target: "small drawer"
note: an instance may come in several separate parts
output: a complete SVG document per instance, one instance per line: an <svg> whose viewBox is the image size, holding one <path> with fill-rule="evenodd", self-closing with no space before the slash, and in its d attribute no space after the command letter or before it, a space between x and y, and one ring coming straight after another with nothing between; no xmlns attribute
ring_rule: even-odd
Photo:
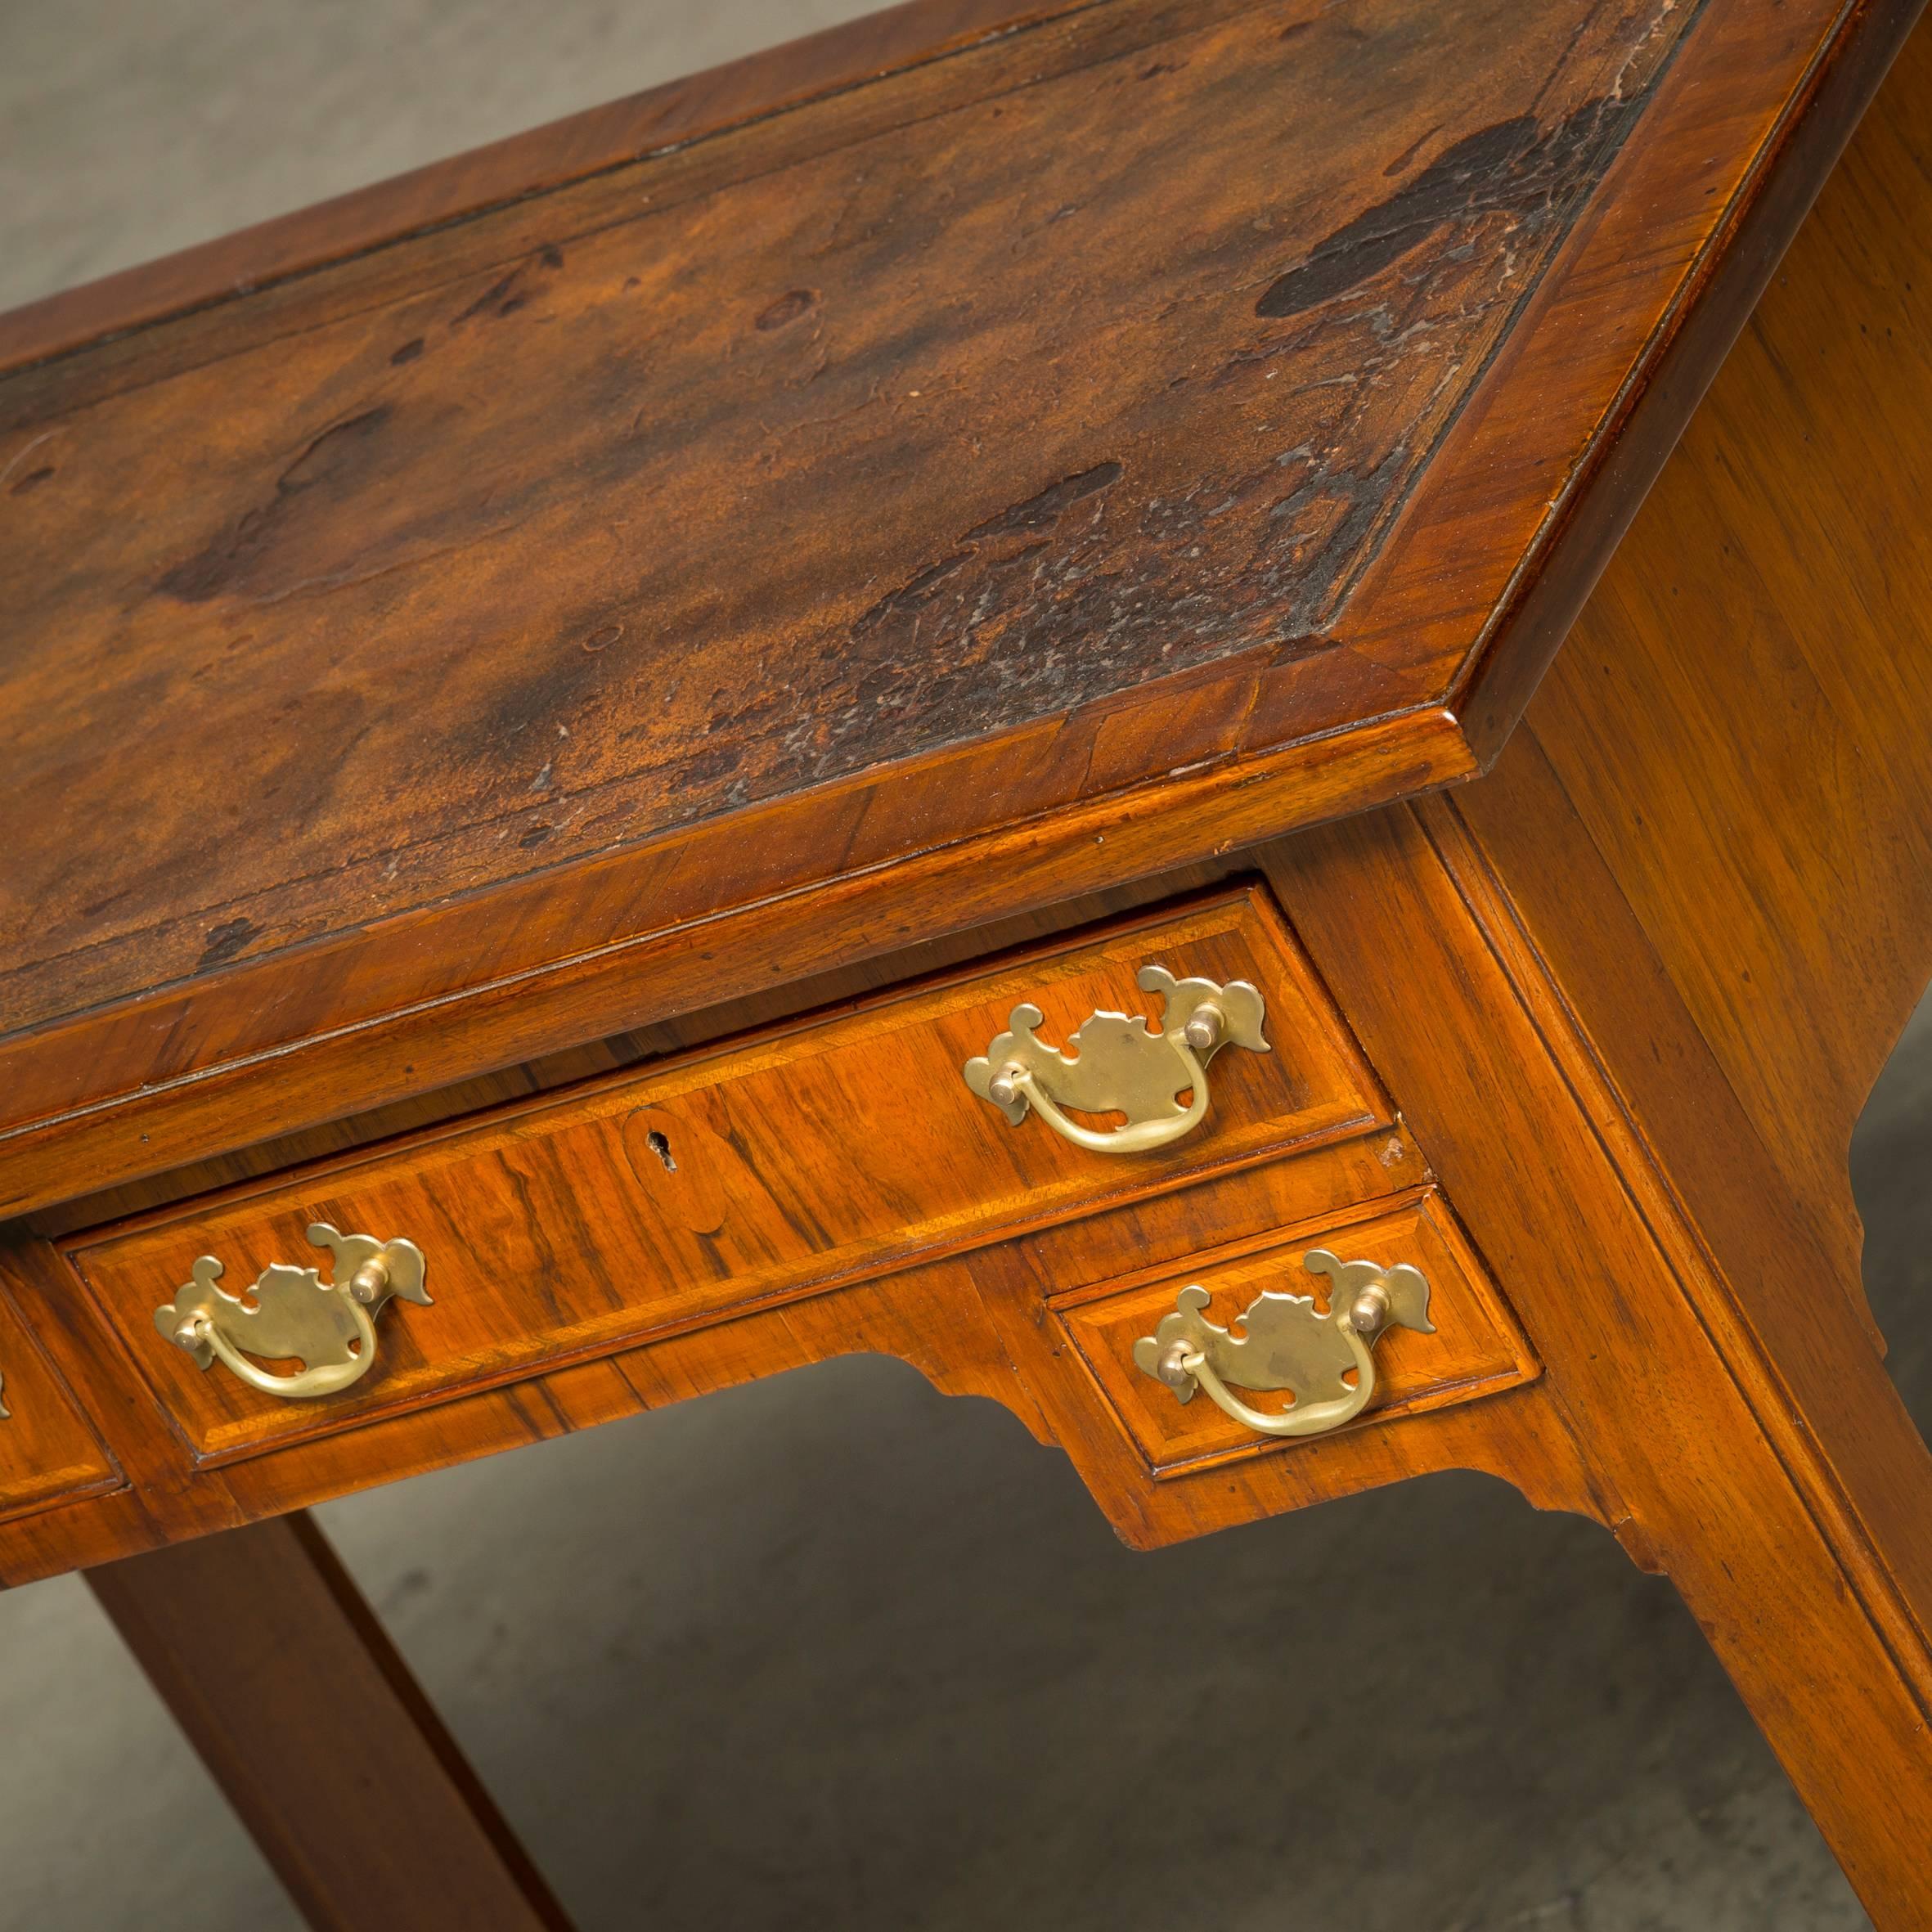
<svg viewBox="0 0 1932 1932"><path fill-rule="evenodd" d="M1392 1121L1390 1106L1289 929L1260 889L1238 889L766 1032L146 1218L70 1239L68 1257L196 1455L223 1458L618 1349L656 1333L810 1292L1359 1136ZM1251 983L1265 1000L1268 1052L1228 1043L1211 1060L1206 1117L1170 1146L1130 1153L1092 1152L1030 1113L1014 1126L964 1076L1024 1002L1042 1011L1041 1038L1061 1043L1094 1014L1124 1008L1159 1021L1161 1002L1135 986L1139 969L1156 964L1185 978ZM215 1306L202 1256L220 1261L220 1289L236 1295L272 1264L331 1275L331 1257L304 1238L312 1223L420 1249L428 1301L393 1300L374 1323L372 1364L351 1386L312 1400L264 1392L218 1361L207 1370L156 1328L156 1309ZM338 1310L340 1346L358 1350L349 1310ZM299 1282L281 1281L268 1292L303 1307ZM1104 1036L1120 1048L1119 1028L1090 1031L1081 1058ZM370 1257L358 1248L335 1262L350 1273Z"/></svg>
<svg viewBox="0 0 1932 1932"><path fill-rule="evenodd" d="M27 1328L0 1291L0 1406L8 1413L0 1418L0 1516L12 1516L68 1497L113 1486L119 1479L113 1464L74 1404Z"/></svg>
<svg viewBox="0 0 1932 1932"><path fill-rule="evenodd" d="M1314 1297L1317 1310L1326 1308L1327 1279L1303 1268L1310 1251L1327 1250L1341 1261L1370 1260L1386 1269L1405 1264L1421 1271L1428 1285L1431 1333L1391 1325L1376 1342L1374 1394L1352 1428L1473 1399L1534 1379L1539 1371L1525 1340L1437 1190L1429 1187L1409 1199L1245 1242L1193 1260L1184 1269L1167 1267L1056 1298L1054 1312L1150 1471L1161 1477L1322 1440L1320 1436L1282 1439L1258 1434L1220 1409L1202 1387L1185 1400L1136 1364L1135 1343L1154 1334L1184 1287L1197 1284L1209 1293L1206 1319L1239 1335L1242 1314L1265 1291ZM1278 1413L1292 1405L1285 1395L1237 1391L1254 1409Z"/></svg>

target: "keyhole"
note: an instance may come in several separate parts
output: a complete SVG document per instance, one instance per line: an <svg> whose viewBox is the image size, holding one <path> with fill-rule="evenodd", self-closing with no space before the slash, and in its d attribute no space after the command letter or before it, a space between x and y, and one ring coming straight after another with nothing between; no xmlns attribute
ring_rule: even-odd
<svg viewBox="0 0 1932 1932"><path fill-rule="evenodd" d="M678 1170L667 1137L661 1130L651 1130L646 1134L646 1143L667 1173L674 1173Z"/></svg>

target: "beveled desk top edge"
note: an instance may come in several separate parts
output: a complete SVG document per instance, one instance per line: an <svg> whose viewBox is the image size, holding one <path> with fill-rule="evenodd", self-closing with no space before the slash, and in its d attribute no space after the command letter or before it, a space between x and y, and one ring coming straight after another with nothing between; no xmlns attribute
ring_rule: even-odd
<svg viewBox="0 0 1932 1932"><path fill-rule="evenodd" d="M1701 389L1701 380L1662 384L1645 411L1646 382L1689 314L1735 310L1699 361L1714 362L1918 7L1840 7L1817 43L1786 48L1787 96L1738 168L1732 208L1712 232L1730 239L1760 203L1770 214L1729 293L1731 254L1716 249L1665 281L1620 407L1570 463L1571 480L1600 477L1636 422L1655 458L1620 479L1607 514L1557 492L1538 546L1498 592L1503 618L1448 641L1444 696L1431 703L1402 668L1377 663L1373 637L1300 661L1341 681L1330 728L1268 744L1269 665L1237 658L1170 681L1202 731L1202 756L1150 780L1126 762L1117 784L1079 798L1040 797L992 828L942 830L911 791L892 815L924 836L865 850L875 780L804 795L801 821L766 842L779 874L722 905L708 891L704 850L713 838L747 844L748 812L577 867L560 903L546 874L336 935L334 961L294 947L24 1031L0 1045L14 1118L0 1144L0 1215L9 1215L691 1007L770 977L773 950L795 957L802 907L829 928L826 957L856 957L884 922L899 943L1342 814L1471 776L1495 755L1534 677L1500 676L1499 638L1516 627L1543 633L1520 658L1540 667ZM1588 270L1589 248L1624 245L1587 221L1482 385L1479 401L1492 404L1522 355L1566 325L1561 306ZM1455 535L1454 505L1432 501L1435 466L1377 565L1391 581L1375 609L1401 613L1403 570L1427 569L1429 550ZM993 739L892 775L970 794L974 762L1010 759L1015 747ZM705 989L668 982L639 998L639 956L690 954L694 925L705 927ZM1053 735L1081 756L1083 783L1125 707L1099 705ZM1712 85L1711 63L1733 56L1699 29L1665 83L1681 92ZM1451 432L1471 441L1521 427L1471 405ZM986 907L963 882L997 866L1013 869ZM474 945L482 930L536 941L528 958ZM1712 16L1750 25L1742 0L1711 0ZM620 915L609 931L583 918L594 904ZM452 986L441 963L452 958L474 977ZM1378 690L1383 710L1363 719L1363 690ZM317 984L342 1004L317 1009Z"/></svg>

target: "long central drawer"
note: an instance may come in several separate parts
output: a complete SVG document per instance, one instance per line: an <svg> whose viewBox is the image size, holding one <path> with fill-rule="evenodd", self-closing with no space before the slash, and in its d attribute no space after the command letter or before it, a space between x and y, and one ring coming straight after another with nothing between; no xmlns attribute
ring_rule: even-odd
<svg viewBox="0 0 1932 1932"><path fill-rule="evenodd" d="M1259 890L1241 888L816 1018L71 1239L68 1256L173 1423L199 1458L223 1458L627 1346L652 1335L901 1267L1303 1150L1355 1143L1309 1166L1310 1213L1390 1184L1370 1137L1393 1121L1391 1107L1288 928ZM1070 1143L1035 1114L1013 1126L962 1077L1023 1002L1042 1010L1041 1038L1062 1043L1096 1012L1159 1012L1135 978L1150 964L1186 977L1251 982L1265 997L1269 1051L1224 1049L1212 1061L1207 1117L1170 1148L1121 1156ZM421 1249L428 1302L395 1301L380 1314L377 1358L353 1386L321 1400L291 1400L249 1386L218 1364L204 1371L155 1323L206 1255L221 1263L221 1288L238 1295L269 1265L328 1267L306 1233L313 1223ZM1338 1181L1336 1160L1362 1170Z"/></svg>

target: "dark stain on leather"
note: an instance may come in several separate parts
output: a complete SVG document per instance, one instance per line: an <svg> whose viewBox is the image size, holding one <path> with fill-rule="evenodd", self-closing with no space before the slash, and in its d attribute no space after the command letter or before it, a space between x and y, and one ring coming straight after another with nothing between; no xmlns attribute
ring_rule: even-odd
<svg viewBox="0 0 1932 1932"><path fill-rule="evenodd" d="M1632 104L1599 98L1586 104L1544 133L1533 116L1522 115L1479 129L1455 142L1389 198L1363 211L1318 243L1301 263L1271 282L1256 303L1256 314L1271 320L1296 317L1359 287L1417 248L1447 224L1467 226L1489 213L1503 212L1533 223L1555 220L1566 214L1576 197L1597 176L1605 142L1621 137Z"/></svg>
<svg viewBox="0 0 1932 1932"><path fill-rule="evenodd" d="M329 427L311 439L276 478L271 496L232 523L202 550L163 574L156 586L161 593L189 604L207 602L232 591L254 576L256 567L281 541L302 498L311 492L330 496L351 492L367 475L375 451L394 411L387 402L371 407Z"/></svg>
<svg viewBox="0 0 1932 1932"><path fill-rule="evenodd" d="M995 514L966 532L966 541L973 541L1006 533L1040 529L1054 523L1067 510L1085 498L1112 487L1123 474L1122 466L1118 461L1108 461L1048 487L1034 496Z"/></svg>
<svg viewBox="0 0 1932 1932"><path fill-rule="evenodd" d="M218 925L208 932L205 947L198 961L195 970L198 973L205 972L227 964L243 951L261 929L245 916L236 918Z"/></svg>
<svg viewBox="0 0 1932 1932"><path fill-rule="evenodd" d="M792 290L771 303L757 317L755 326L761 332L770 332L781 329L808 312L816 303L818 298L815 291L801 288Z"/></svg>

